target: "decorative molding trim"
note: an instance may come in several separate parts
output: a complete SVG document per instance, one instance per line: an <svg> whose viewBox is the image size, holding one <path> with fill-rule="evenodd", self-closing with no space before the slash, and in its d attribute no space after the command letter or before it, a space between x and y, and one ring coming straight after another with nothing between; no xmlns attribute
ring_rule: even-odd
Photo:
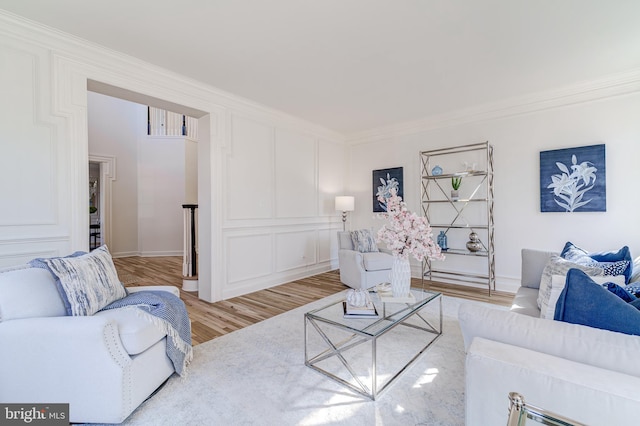
<svg viewBox="0 0 640 426"><path fill-rule="evenodd" d="M437 129L484 121L506 118L584 103L640 92L640 67L628 71L614 74L595 80L576 83L572 85L481 105L443 114L427 117L417 120L346 135L346 144L351 145L371 142L383 139L429 131Z"/></svg>
<svg viewBox="0 0 640 426"><path fill-rule="evenodd" d="M314 123L310 122L256 102L222 90L122 53L33 21L0 9L0 35L3 34L47 47L79 63L83 63L101 68L106 72L124 67L138 69L137 76L145 76L148 72L172 83L166 87L172 87L176 93L196 94L206 104L211 102L224 105L229 108L234 108L244 112L251 111L267 120L286 123L288 127L295 128L319 135L344 142L343 135ZM138 92L145 94L151 93L141 88L148 87L153 89L154 83L132 75L130 80L137 80L128 85L118 85L124 89L131 85L140 89ZM206 111L208 110L199 106L188 105ZM78 50L82 50L82 57L78 56Z"/></svg>
<svg viewBox="0 0 640 426"><path fill-rule="evenodd" d="M23 238L17 237L5 239L0 239L0 246L5 245L30 244L45 243L56 243L60 242L67 243L69 242L69 235L50 235L52 236L40 237L25 237Z"/></svg>
<svg viewBox="0 0 640 426"><path fill-rule="evenodd" d="M42 258L60 256L60 251L51 249L49 250L34 250L17 252L13 252L9 254L0 254L0 268L11 267L19 265L24 265L33 259L38 258Z"/></svg>

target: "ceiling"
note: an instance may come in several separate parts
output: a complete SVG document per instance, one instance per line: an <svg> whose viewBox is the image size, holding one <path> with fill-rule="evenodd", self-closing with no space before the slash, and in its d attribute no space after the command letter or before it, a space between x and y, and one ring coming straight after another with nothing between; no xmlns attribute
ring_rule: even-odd
<svg viewBox="0 0 640 426"><path fill-rule="evenodd" d="M0 0L0 8L190 77L210 85L346 134L410 121L599 78L640 67L640 0L297 0L106 0Z"/></svg>

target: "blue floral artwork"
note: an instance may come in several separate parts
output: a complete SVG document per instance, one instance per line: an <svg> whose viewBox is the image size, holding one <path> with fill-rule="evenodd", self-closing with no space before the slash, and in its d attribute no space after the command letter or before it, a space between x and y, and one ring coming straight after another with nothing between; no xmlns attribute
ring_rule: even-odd
<svg viewBox="0 0 640 426"><path fill-rule="evenodd" d="M391 197L391 188L395 189L398 196L403 197L403 168L400 167L386 169L376 170L373 171L373 212L387 212L386 204L377 200L380 195L385 199Z"/></svg>
<svg viewBox="0 0 640 426"><path fill-rule="evenodd" d="M589 146L545 151L540 152L540 198L541 212L606 212L606 179L605 144Z"/></svg>

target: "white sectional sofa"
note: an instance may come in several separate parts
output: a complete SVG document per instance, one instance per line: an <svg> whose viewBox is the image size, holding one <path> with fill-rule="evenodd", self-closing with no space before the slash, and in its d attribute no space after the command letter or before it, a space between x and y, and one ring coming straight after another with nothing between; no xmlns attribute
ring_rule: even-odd
<svg viewBox="0 0 640 426"><path fill-rule="evenodd" d="M522 253L522 285L515 297L511 312L463 303L459 311L459 318L467 353L465 369L466 426L506 425L508 417L508 394L513 391L521 394L526 402L588 425L638 425L640 412L640 337L542 318L536 302L542 270L552 253L525 249Z"/></svg>

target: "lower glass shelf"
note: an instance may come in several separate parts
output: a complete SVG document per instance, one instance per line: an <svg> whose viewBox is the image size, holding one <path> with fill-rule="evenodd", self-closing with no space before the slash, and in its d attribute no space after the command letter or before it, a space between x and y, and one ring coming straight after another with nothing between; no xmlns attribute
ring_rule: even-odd
<svg viewBox="0 0 640 426"><path fill-rule="evenodd" d="M488 257L489 254L488 251L482 250L483 251L472 252L468 250L464 249L448 249L446 250L442 250L442 253L446 255L447 254L463 255L467 256Z"/></svg>

